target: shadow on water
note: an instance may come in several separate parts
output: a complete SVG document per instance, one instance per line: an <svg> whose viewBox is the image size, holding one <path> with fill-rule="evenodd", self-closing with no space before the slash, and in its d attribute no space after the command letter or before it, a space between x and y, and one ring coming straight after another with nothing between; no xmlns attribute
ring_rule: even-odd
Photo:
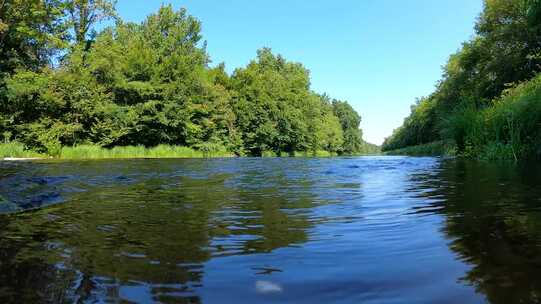
<svg viewBox="0 0 541 304"><path fill-rule="evenodd" d="M484 294L489 303L541 303L541 282L538 278L541 274L541 165L537 163L515 165L511 163L489 163L455 160L443 162L433 175L411 175L415 190L421 188L428 190L419 194L420 198L431 199L432 203L413 209L416 214L443 214L445 219L442 231L451 241L449 247L472 268L459 280L463 283L474 286L477 292Z"/></svg>

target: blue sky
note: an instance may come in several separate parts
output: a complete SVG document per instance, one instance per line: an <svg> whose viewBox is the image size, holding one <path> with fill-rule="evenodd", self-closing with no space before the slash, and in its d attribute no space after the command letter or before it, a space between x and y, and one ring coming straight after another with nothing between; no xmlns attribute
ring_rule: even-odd
<svg viewBox="0 0 541 304"><path fill-rule="evenodd" d="M176 8L184 7L202 22L204 39L208 41L208 51L214 63L225 62L229 72L246 64L256 56L256 50L262 47L269 47L289 60L302 62L311 72L312 88L319 93L327 93L334 98L346 100L363 116L361 126L366 140L378 144L403 122L416 98L430 94L441 75L441 67L446 61L449 55L457 50L462 42L472 37L474 23L482 8L482 0L260 0L119 0L117 8L121 17L126 20L138 22L144 20L145 16L157 10L162 3L172 3Z"/></svg>

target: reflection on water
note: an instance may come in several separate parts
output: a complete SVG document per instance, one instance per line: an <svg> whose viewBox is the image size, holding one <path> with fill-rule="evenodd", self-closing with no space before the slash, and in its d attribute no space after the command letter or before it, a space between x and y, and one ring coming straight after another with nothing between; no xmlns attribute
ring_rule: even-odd
<svg viewBox="0 0 541 304"><path fill-rule="evenodd" d="M541 284L537 279L541 271L541 166L476 163L434 158L363 157L359 158L301 159L126 160L120 161L0 163L0 210L6 214L0 216L0 302L72 302L253 303L533 303L541 301Z"/></svg>
<svg viewBox="0 0 541 304"><path fill-rule="evenodd" d="M449 247L471 268L461 277L461 283L473 285L476 291L485 295L489 303L541 303L541 282L538 278L541 274L541 165L534 163L518 165L510 164L493 164L469 162L446 162L441 165L440 173L432 180L427 179L422 182L423 187L431 189L425 197L441 197L445 200L438 203L438 213L445 217L445 224L443 228L445 235L453 240Z"/></svg>

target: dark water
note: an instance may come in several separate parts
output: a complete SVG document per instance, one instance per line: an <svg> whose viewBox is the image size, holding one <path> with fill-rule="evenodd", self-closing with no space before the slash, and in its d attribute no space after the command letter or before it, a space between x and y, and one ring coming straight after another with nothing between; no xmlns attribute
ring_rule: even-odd
<svg viewBox="0 0 541 304"><path fill-rule="evenodd" d="M0 209L4 212L41 207L33 210L0 216L0 303L68 302L91 303L99 302L233 303L541 303L541 167L537 165L494 164L432 158L366 157L361 158L297 159L153 160L20 163L0 163Z"/></svg>

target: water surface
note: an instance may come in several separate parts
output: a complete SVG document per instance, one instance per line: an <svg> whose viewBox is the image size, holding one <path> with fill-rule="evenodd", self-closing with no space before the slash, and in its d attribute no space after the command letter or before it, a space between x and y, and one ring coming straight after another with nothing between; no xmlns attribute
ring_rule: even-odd
<svg viewBox="0 0 541 304"><path fill-rule="evenodd" d="M541 200L541 167L537 164L495 164L435 158L381 157L300 159L294 158L183 160L133 160L62 162L0 163L0 245L0 303L54 302L200 303L541 303Z"/></svg>

